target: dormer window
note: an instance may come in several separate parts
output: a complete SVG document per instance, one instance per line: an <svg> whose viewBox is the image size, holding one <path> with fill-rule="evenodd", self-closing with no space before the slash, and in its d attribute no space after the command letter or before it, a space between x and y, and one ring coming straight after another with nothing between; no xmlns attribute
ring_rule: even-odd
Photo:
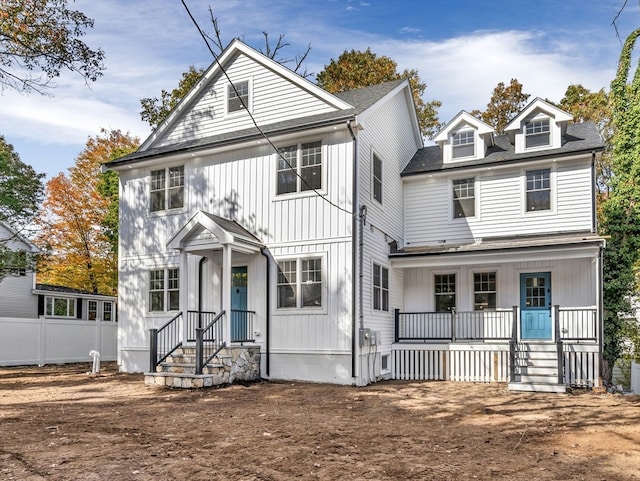
<svg viewBox="0 0 640 481"><path fill-rule="evenodd" d="M227 110L229 113L239 111L249 106L249 81L242 81L228 86L227 94L228 104Z"/></svg>
<svg viewBox="0 0 640 481"><path fill-rule="evenodd" d="M454 159L474 156L475 152L474 131L469 130L453 133L452 142L452 158Z"/></svg>
<svg viewBox="0 0 640 481"><path fill-rule="evenodd" d="M526 123L525 130L525 148L533 148L537 147L548 146L551 144L550 140L550 123L549 118L544 118L540 119L534 119Z"/></svg>

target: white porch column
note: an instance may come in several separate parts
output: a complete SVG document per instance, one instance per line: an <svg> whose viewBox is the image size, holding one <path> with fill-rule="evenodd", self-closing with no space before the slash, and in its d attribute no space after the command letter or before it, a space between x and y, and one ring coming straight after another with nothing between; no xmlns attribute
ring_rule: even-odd
<svg viewBox="0 0 640 481"><path fill-rule="evenodd" d="M180 253L179 276L179 307L182 314L181 340L185 344L188 338L187 329L187 325L188 295L189 290L188 275L188 255L185 250L181 250Z"/></svg>
<svg viewBox="0 0 640 481"><path fill-rule="evenodd" d="M230 244L224 244L222 252L222 308L225 312L223 328L224 326L224 341L228 347L230 345L231 303L231 282L232 260L232 250Z"/></svg>

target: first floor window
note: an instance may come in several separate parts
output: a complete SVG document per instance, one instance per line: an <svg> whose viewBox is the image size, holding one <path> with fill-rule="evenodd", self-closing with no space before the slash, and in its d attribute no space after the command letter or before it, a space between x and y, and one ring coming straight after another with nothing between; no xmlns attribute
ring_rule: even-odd
<svg viewBox="0 0 640 481"><path fill-rule="evenodd" d="M157 170L151 172L150 198L150 211L154 212L172 209L182 208L184 205L184 166L177 166L165 169Z"/></svg>
<svg viewBox="0 0 640 481"><path fill-rule="evenodd" d="M526 172L526 208L528 212L530 211L549 210L551 204L550 199L551 195L550 180L550 169L539 169Z"/></svg>
<svg viewBox="0 0 640 481"><path fill-rule="evenodd" d="M88 306L88 314L87 319L90 320L96 320L97 316L98 309L98 305L97 301L95 301L89 300L87 304Z"/></svg>
<svg viewBox="0 0 640 481"><path fill-rule="evenodd" d="M278 308L317 308L322 306L322 258L309 258L307 259L284 260L278 262L278 277L277 284Z"/></svg>
<svg viewBox="0 0 640 481"><path fill-rule="evenodd" d="M373 309L376 310L389 311L389 280L388 269L379 265L374 263L373 266Z"/></svg>
<svg viewBox="0 0 640 481"><path fill-rule="evenodd" d="M453 180L453 194L454 214L454 218L473 217L475 216L475 178L466 178L466 179Z"/></svg>
<svg viewBox="0 0 640 481"><path fill-rule="evenodd" d="M150 271L149 296L149 311L154 312L179 310L179 268L169 268L167 269L156 269Z"/></svg>
<svg viewBox="0 0 640 481"><path fill-rule="evenodd" d="M113 315L112 317L113 311L113 303L109 302L104 302L103 305L103 318L101 318L105 321L112 321L113 319Z"/></svg>
<svg viewBox="0 0 640 481"><path fill-rule="evenodd" d="M494 271L489 273L474 273L474 310L479 310L496 309L496 275Z"/></svg>
<svg viewBox="0 0 640 481"><path fill-rule="evenodd" d="M277 195L283 194L321 189L322 185L322 145L320 141L315 142L305 143L283 147L278 149L277 165Z"/></svg>
<svg viewBox="0 0 640 481"><path fill-rule="evenodd" d="M456 306L456 274L444 274L442 275L435 275L435 308L436 312L446 312L454 310Z"/></svg>
<svg viewBox="0 0 640 481"><path fill-rule="evenodd" d="M60 317L75 318L75 307L76 299L64 298L46 297L45 302L45 316L50 317Z"/></svg>

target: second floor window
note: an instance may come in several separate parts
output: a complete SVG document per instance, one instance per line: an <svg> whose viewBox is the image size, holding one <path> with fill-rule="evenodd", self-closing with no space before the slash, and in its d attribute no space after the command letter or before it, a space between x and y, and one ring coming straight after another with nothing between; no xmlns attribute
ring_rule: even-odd
<svg viewBox="0 0 640 481"><path fill-rule="evenodd" d="M229 113L241 110L249 106L249 81L244 81L236 83L227 86L227 95L228 101L227 110Z"/></svg>
<svg viewBox="0 0 640 481"><path fill-rule="evenodd" d="M466 131L458 132L453 135L452 142L452 158L456 158L469 157L475 155L474 135L473 131L468 130Z"/></svg>
<svg viewBox="0 0 640 481"><path fill-rule="evenodd" d="M378 202L382 203L382 160L378 156L374 154L373 157L373 198Z"/></svg>
<svg viewBox="0 0 640 481"><path fill-rule="evenodd" d="M179 268L169 268L167 269L156 269L150 271L149 286L149 312L155 312L172 311L179 310Z"/></svg>
<svg viewBox="0 0 640 481"><path fill-rule="evenodd" d="M453 196L454 218L472 217L475 216L475 178L466 178L466 179L453 180Z"/></svg>
<svg viewBox="0 0 640 481"><path fill-rule="evenodd" d="M444 274L442 275L435 275L434 281L435 287L435 308L436 312L449 312L455 309L456 305L456 274Z"/></svg>
<svg viewBox="0 0 640 481"><path fill-rule="evenodd" d="M283 194L308 191L315 189L320 189L322 186L322 145L320 141L314 142L298 144L281 148L278 149L277 164L277 195Z"/></svg>
<svg viewBox="0 0 640 481"><path fill-rule="evenodd" d="M550 185L550 169L539 169L526 172L526 211L532 211L549 210L551 205L550 196L551 192Z"/></svg>
<svg viewBox="0 0 640 481"><path fill-rule="evenodd" d="M150 202L150 211L154 212L172 209L182 208L184 205L184 166L178 166L159 170L151 171Z"/></svg>
<svg viewBox="0 0 640 481"><path fill-rule="evenodd" d="M525 132L525 148L531 148L545 146L550 146L550 127L549 118L544 119L535 119L526 123Z"/></svg>

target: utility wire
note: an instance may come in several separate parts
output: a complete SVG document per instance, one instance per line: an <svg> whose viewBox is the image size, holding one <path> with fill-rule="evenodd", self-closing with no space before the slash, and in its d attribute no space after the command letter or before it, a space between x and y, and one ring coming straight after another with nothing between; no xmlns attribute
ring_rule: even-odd
<svg viewBox="0 0 640 481"><path fill-rule="evenodd" d="M304 183L308 190L312 191L321 199L337 209L346 213L351 216L358 215L346 209L333 202L314 188L298 173L297 169L293 167L258 124L234 85L227 73L225 69L221 64L218 57L211 47L205 34L202 30L186 4L185 0L180 0L186 11L199 33L213 57L215 62L230 84L235 94L247 112L257 130L273 149L278 156L299 179ZM359 159L354 159L355 163Z"/></svg>

